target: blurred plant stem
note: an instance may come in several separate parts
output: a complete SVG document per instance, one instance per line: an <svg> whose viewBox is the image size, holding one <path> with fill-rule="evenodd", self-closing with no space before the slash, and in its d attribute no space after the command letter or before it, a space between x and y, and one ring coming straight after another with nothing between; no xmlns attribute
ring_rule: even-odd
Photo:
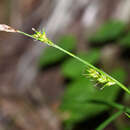
<svg viewBox="0 0 130 130"><path fill-rule="evenodd" d="M115 113L102 123L101 122L101 126L100 124L96 130L102 130L115 119L123 113L123 110L121 110Z"/></svg>

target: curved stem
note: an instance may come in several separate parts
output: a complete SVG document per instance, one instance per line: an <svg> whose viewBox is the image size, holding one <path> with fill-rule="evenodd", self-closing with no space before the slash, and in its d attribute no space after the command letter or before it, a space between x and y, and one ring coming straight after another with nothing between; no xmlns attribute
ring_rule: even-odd
<svg viewBox="0 0 130 130"><path fill-rule="evenodd" d="M103 74L110 78L112 80L118 85L125 91L129 94L130 94L130 90L128 88L118 81L103 71L94 66L88 62L84 60L79 57L68 51L53 43L52 41L48 40L48 43L45 44L51 43L52 44L48 44L51 46L58 49L59 50L67 54L81 62L89 67L93 68L94 69L98 72ZM34 39L38 40L40 39L37 39L32 35L25 33L21 31L17 30L17 32L23 35L25 35ZM42 40L41 42L43 42Z"/></svg>
<svg viewBox="0 0 130 130"><path fill-rule="evenodd" d="M125 114L128 115L126 114L130 113L130 108L118 103L110 101L94 100L87 100L87 102L97 104L103 104L117 109L120 110L124 111Z"/></svg>
<svg viewBox="0 0 130 130"><path fill-rule="evenodd" d="M118 85L125 91L129 94L130 94L130 90L128 88L118 81L103 71L102 71L91 64L84 60L78 57L72 53L71 53L66 50L65 50L57 45L55 44L52 46L60 50L74 58L86 65L96 70L97 71L106 75L111 79L116 82L117 86Z"/></svg>
<svg viewBox="0 0 130 130"><path fill-rule="evenodd" d="M100 125L99 126L96 130L102 130L109 124L119 116L124 112L121 110L115 113L106 120Z"/></svg>

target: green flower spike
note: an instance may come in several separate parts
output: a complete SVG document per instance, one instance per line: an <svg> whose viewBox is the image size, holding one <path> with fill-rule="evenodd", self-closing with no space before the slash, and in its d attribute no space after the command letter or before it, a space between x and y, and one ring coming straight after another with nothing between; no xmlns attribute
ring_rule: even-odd
<svg viewBox="0 0 130 130"><path fill-rule="evenodd" d="M45 43L51 46L54 44L48 39L44 30L42 32L38 31L36 31L33 27L32 30L36 33L32 35L33 38L37 40Z"/></svg>
<svg viewBox="0 0 130 130"><path fill-rule="evenodd" d="M97 72L96 70L92 68L88 68L87 71L88 74L87 74L90 78L94 79L92 80L96 82L96 83L101 85L101 89L102 89L107 86L111 86L117 83L111 79L104 74L102 73Z"/></svg>

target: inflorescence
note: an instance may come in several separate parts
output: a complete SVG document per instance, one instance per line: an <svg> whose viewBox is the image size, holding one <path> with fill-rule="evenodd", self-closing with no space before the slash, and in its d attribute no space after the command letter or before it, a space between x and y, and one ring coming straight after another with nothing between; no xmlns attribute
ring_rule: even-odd
<svg viewBox="0 0 130 130"><path fill-rule="evenodd" d="M103 87L100 88L102 89L107 86L111 86L117 83L111 79L104 74L96 71L95 69L91 68L87 68L87 72L88 74L87 75L94 80L97 84L101 84Z"/></svg>
<svg viewBox="0 0 130 130"><path fill-rule="evenodd" d="M33 38L37 40L45 43L51 46L53 45L53 42L52 42L48 39L44 30L42 32L38 31L36 31L33 27L32 30L36 33L32 35Z"/></svg>

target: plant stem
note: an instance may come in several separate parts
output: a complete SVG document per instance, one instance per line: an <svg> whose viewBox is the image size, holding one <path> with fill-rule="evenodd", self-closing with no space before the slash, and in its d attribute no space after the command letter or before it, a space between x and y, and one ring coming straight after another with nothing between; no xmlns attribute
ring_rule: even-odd
<svg viewBox="0 0 130 130"><path fill-rule="evenodd" d="M54 46L52 47L54 47L69 55L74 58L86 65L93 68L95 66L93 66L89 63L82 59L78 57L72 53L67 51L68 50L65 50L57 45L55 43Z"/></svg>
<svg viewBox="0 0 130 130"><path fill-rule="evenodd" d="M26 36L30 37L34 39L33 35L28 34L19 30L17 30L17 33L19 33Z"/></svg>
<svg viewBox="0 0 130 130"><path fill-rule="evenodd" d="M130 108L125 106L121 104L119 104L115 102L109 101L95 100L87 100L87 102L101 105L103 104L117 109L120 110L122 110L125 114L127 116L130 118L129 116L130 110Z"/></svg>
<svg viewBox="0 0 130 130"><path fill-rule="evenodd" d="M121 110L115 113L106 120L100 125L98 127L96 130L102 130L115 119L123 113L123 111Z"/></svg>
<svg viewBox="0 0 130 130"><path fill-rule="evenodd" d="M125 91L129 94L130 94L130 90L125 86L115 79L103 71L102 71L91 64L84 60L78 57L72 53L67 51L68 50L65 50L57 45L55 44L52 46L54 47L69 55L74 58L81 62L89 67L90 67L101 73L105 74L106 75L111 79L116 82L117 86L118 85Z"/></svg>
<svg viewBox="0 0 130 130"><path fill-rule="evenodd" d="M92 68L98 72L103 74L110 78L112 80L118 85L126 92L129 94L130 94L130 90L128 88L118 81L103 71L94 66L88 62L84 60L79 57L68 51L53 43L52 41L48 40L48 41L47 45L50 41L51 44L48 44L51 46L58 49L59 50L67 54L81 62L91 68ZM35 38L34 36L23 32L19 30L17 30L17 32L23 35L25 35L32 38L40 41L40 40ZM43 42L42 40L41 42Z"/></svg>

